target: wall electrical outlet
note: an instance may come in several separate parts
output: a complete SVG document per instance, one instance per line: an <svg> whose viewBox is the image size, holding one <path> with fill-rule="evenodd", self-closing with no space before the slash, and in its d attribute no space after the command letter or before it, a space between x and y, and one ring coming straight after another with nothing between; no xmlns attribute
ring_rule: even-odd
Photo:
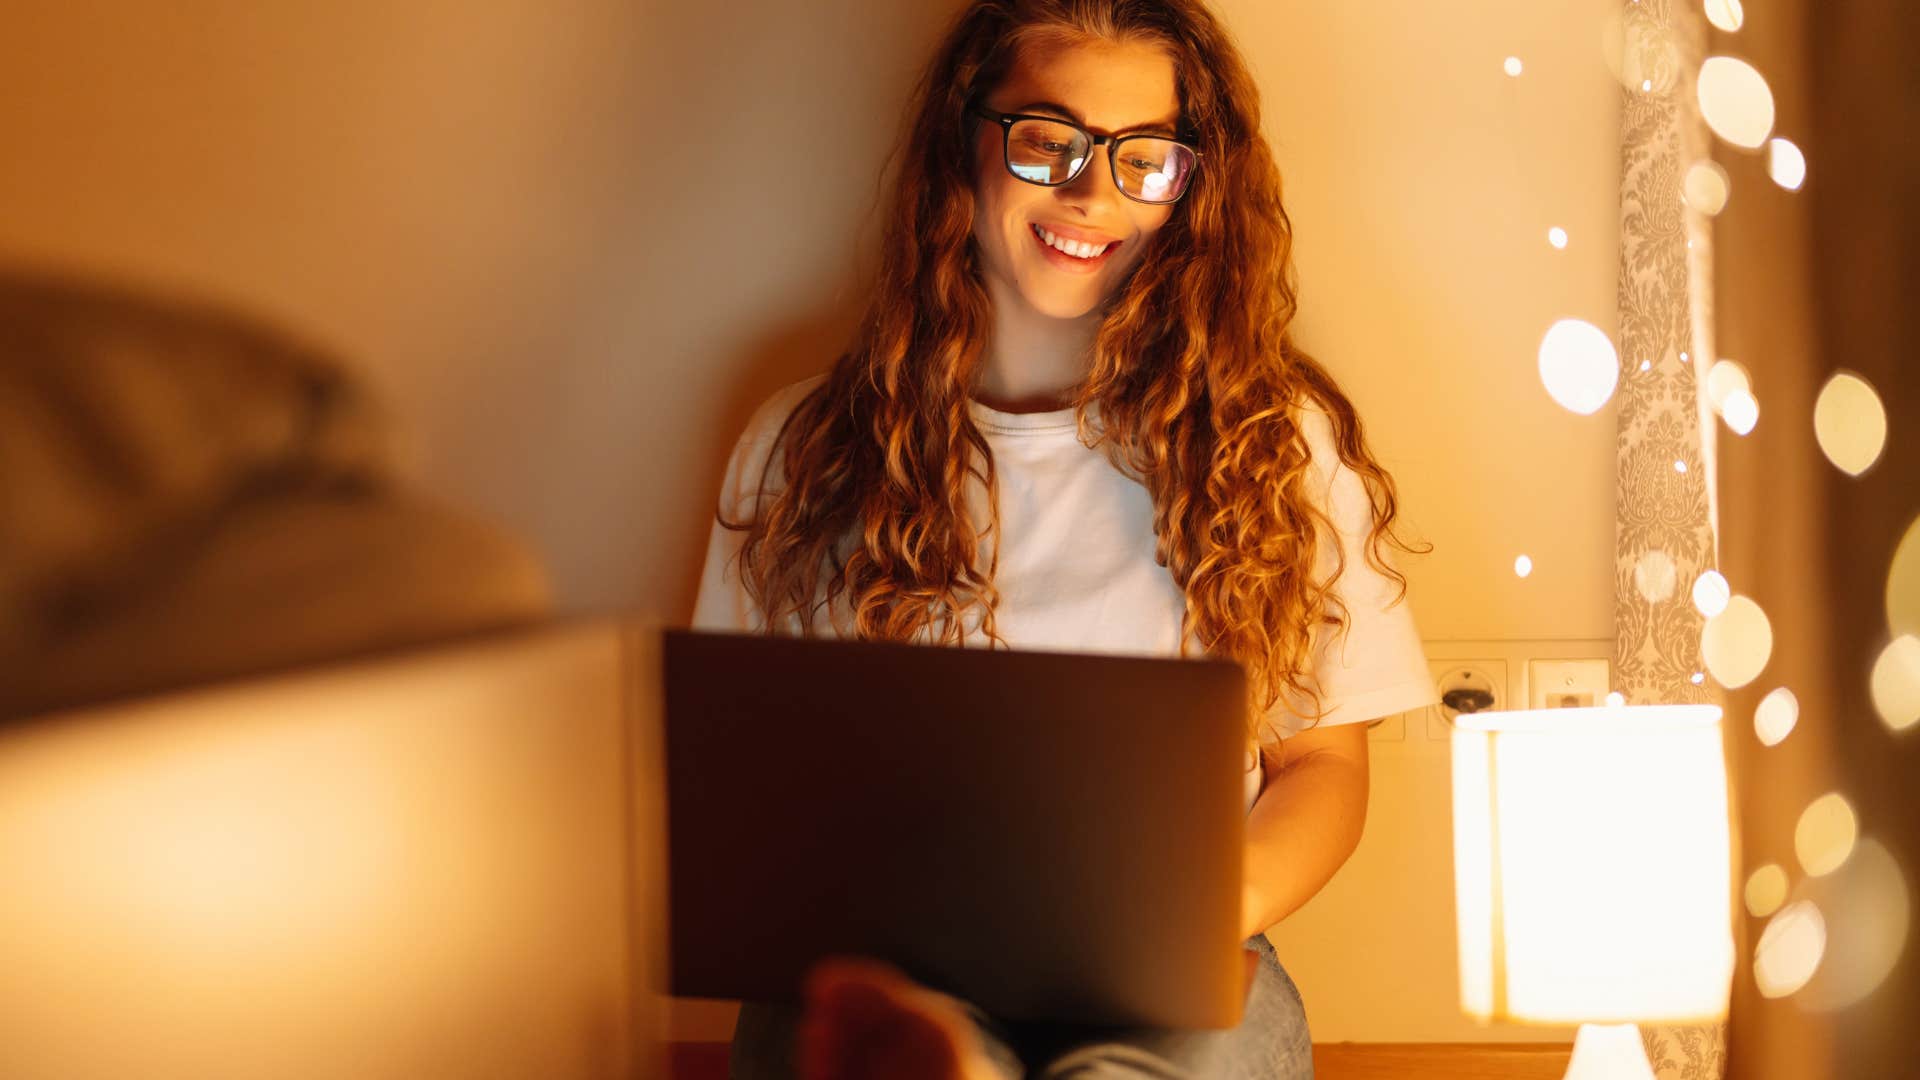
<svg viewBox="0 0 1920 1080"><path fill-rule="evenodd" d="M1507 707L1508 670L1506 661L1501 659L1430 659L1429 664L1441 702L1427 709L1427 738L1435 740L1449 740L1453 717L1459 712L1488 711Z"/></svg>
<svg viewBox="0 0 1920 1080"><path fill-rule="evenodd" d="M1446 692L1442 684L1450 674L1463 669L1477 671L1493 684L1494 709L1533 708L1536 687L1543 696L1539 707L1546 707L1545 689L1555 684L1554 669L1535 667L1569 661L1602 667L1577 668L1576 686L1565 686L1565 672L1560 672L1560 700L1580 701L1584 692L1592 692L1594 705L1602 704L1609 688L1610 664L1593 658L1610 656L1614 642L1604 638L1522 639L1441 639L1422 641L1437 694ZM1414 756L1447 754L1454 727L1443 706L1433 705L1407 714L1407 740L1398 747L1378 745L1380 751L1401 751Z"/></svg>
<svg viewBox="0 0 1920 1080"><path fill-rule="evenodd" d="M1527 664L1529 708L1538 709L1573 707L1590 707L1602 705L1610 688L1610 662L1603 659L1532 659Z"/></svg>

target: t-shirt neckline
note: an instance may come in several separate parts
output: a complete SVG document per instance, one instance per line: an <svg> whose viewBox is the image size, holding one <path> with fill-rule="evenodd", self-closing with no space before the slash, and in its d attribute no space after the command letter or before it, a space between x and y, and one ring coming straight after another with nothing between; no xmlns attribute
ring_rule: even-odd
<svg viewBox="0 0 1920 1080"><path fill-rule="evenodd" d="M1078 432L1076 410L1070 406L1064 409L1025 413L1010 413L992 408L970 397L967 404L975 423L985 429L1001 432L1023 434L1048 434L1062 432ZM1097 415L1097 404L1089 407L1090 414Z"/></svg>

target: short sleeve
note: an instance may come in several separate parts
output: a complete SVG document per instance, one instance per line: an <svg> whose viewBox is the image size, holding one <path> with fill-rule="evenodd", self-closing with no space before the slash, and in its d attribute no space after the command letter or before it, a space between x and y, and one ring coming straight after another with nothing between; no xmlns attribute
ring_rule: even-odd
<svg viewBox="0 0 1920 1080"><path fill-rule="evenodd" d="M760 499L778 491L778 474L762 482L775 442L787 417L825 376L816 376L787 386L763 402L733 445L715 509L735 523L747 521L756 513ZM724 632L757 632L765 628L765 618L746 589L740 574L739 556L747 533L728 528L711 516L709 539L690 623L691 629Z"/></svg>
<svg viewBox="0 0 1920 1080"><path fill-rule="evenodd" d="M1310 405L1300 410L1300 423L1314 458L1313 481L1320 507L1332 524L1333 536L1321 534L1316 560L1317 580L1325 580L1339 570L1330 593L1344 604L1347 626L1316 626L1311 677L1325 711L1317 726L1366 722L1433 703L1437 697L1408 598L1399 594L1399 585L1368 562L1366 549L1373 509L1361 477L1339 459L1329 416ZM1311 724L1312 702L1285 693L1265 719L1275 736L1286 737ZM1392 565L1389 553L1380 555Z"/></svg>

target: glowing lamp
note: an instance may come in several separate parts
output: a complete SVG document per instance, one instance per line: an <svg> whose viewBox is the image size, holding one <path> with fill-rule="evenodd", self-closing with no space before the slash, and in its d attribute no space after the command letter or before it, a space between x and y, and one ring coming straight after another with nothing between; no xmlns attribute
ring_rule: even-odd
<svg viewBox="0 0 1920 1080"><path fill-rule="evenodd" d="M1734 966L1732 923L1733 888L1727 782L1717 705L1651 705L1471 713L1456 717L1452 740L1456 891L1462 1008L1477 1020L1581 1025L1567 1077L1653 1077L1635 1025L1640 1022L1705 1022L1725 1018Z"/></svg>

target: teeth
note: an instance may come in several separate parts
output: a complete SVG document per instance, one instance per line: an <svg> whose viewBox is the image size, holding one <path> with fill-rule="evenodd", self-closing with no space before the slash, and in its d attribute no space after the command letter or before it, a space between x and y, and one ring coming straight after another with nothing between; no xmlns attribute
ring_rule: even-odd
<svg viewBox="0 0 1920 1080"><path fill-rule="evenodd" d="M1107 244L1094 245L1089 243L1067 240L1059 237L1042 227L1035 225L1034 229L1048 245L1076 257L1084 259L1094 257L1104 252L1111 245Z"/></svg>

